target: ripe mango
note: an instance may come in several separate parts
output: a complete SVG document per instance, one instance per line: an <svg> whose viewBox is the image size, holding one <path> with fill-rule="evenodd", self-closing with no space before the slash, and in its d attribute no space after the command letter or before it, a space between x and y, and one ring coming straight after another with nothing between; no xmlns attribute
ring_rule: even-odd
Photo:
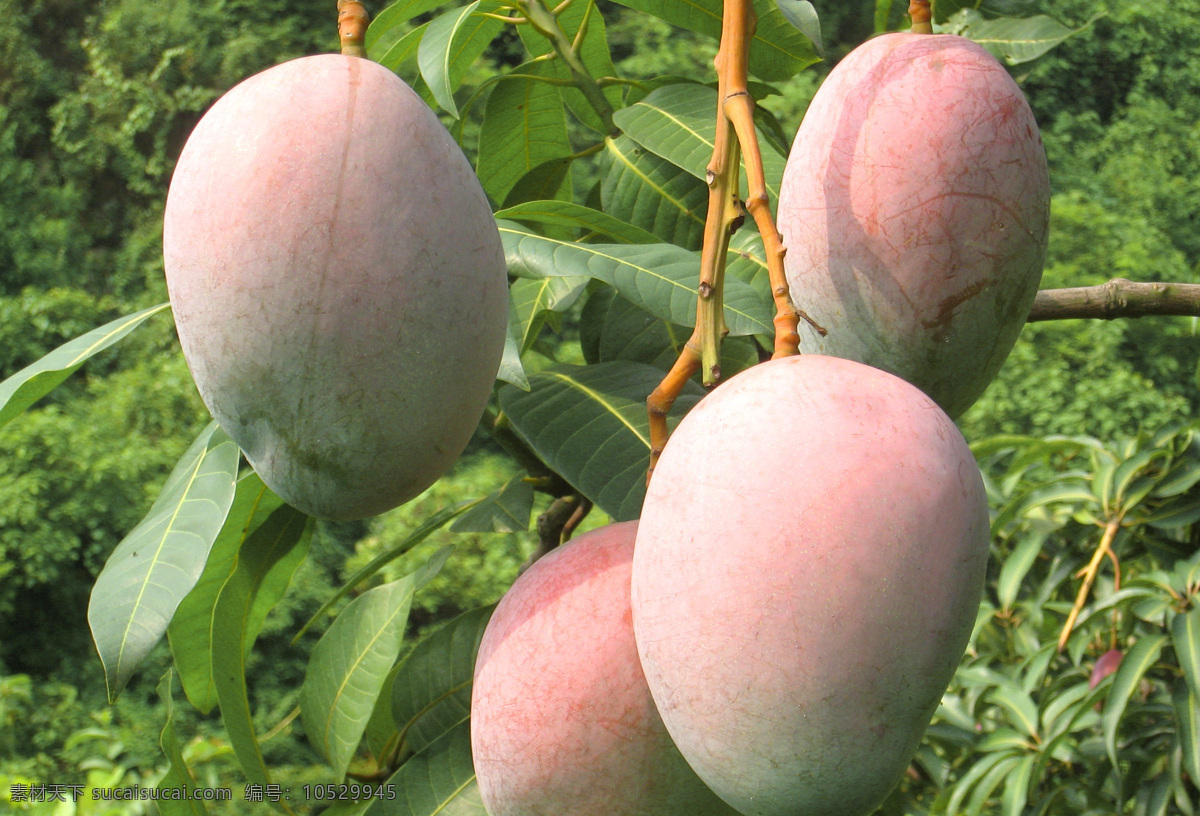
<svg viewBox="0 0 1200 816"><path fill-rule="evenodd" d="M209 409L268 485L289 503L314 516L349 520L383 512L417 495L440 476L462 452L482 415L499 365L506 328L507 281L501 243L487 200L466 158L431 110L393 73L365 59L336 54L295 59L252 77L229 91L206 113L187 141L171 181L164 219L164 253L168 287L181 344L198 389Z"/></svg>
<svg viewBox="0 0 1200 816"><path fill-rule="evenodd" d="M683 756L706 784L744 816L864 816L881 804L905 770L961 658L979 606L989 545L989 525L983 480L969 449L950 418L927 395L893 375L841 358L807 355L769 361L737 374L691 409L668 441L646 494L630 577L634 631L644 673L662 719Z"/></svg>
<svg viewBox="0 0 1200 816"><path fill-rule="evenodd" d="M924 389L954 418L967 409L994 378L1025 322L1040 280L1047 244L1050 187L1044 150L1031 110L1017 85L989 53L977 44L958 36L895 33L873 38L847 55L824 81L801 123L788 160L779 197L779 225L787 250L785 265L794 302L829 332L824 338L802 321L800 350L856 360L894 373Z"/></svg>
<svg viewBox="0 0 1200 816"><path fill-rule="evenodd" d="M738 816L701 783L679 755L656 712L638 660L630 618L629 583L637 521L599 527L541 558L515 582L498 606L481 641L473 683L471 719L473 757L482 800L491 816Z"/></svg>

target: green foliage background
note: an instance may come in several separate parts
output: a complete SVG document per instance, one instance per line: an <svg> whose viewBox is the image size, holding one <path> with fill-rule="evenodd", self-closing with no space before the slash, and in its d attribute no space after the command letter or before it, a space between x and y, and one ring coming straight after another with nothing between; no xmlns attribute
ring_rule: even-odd
<svg viewBox="0 0 1200 816"><path fill-rule="evenodd" d="M165 299L160 242L162 203L174 158L203 110L228 87L268 65L301 54L335 49L330 0L144 3L134 0L0 0L0 42L0 380L87 329ZM153 684L169 661L164 648L115 708L103 705L103 677L84 622L88 592L106 556L147 510L173 464L207 420L166 319L158 318L89 365L13 424L0 430L0 786L8 779L146 779L163 763L156 738L163 714ZM1014 69L1043 129L1054 189L1050 254L1043 287L1086 285L1116 277L1197 282L1200 262L1200 1L1070 0L1039 4L1044 12L1077 26L1103 10L1109 13L1038 61ZM998 434L1088 434L1107 441L1196 416L1200 355L1193 320L1179 319L1028 325L999 378L960 424L971 442ZM369 523L321 526L289 596L270 616L249 667L260 733L271 729L294 704L306 654L289 637L354 569L405 538L424 517L459 498L488 493L516 474L481 437L454 471L419 500ZM395 578L447 543L457 548L448 566L417 597L410 625L421 632L499 596L536 545L532 533L442 533L390 568ZM616 70L626 77L710 76L713 42L607 3L602 8ZM187 749L214 786L240 778L214 718L177 713L179 734L199 734ZM872 33L874 3L817 2L831 62ZM828 63L777 85L781 93L762 101L791 137ZM545 360L579 361L579 306L547 321L536 347ZM269 760L299 778L322 779L317 755L289 731L268 745ZM515 37L501 37L468 72L459 102L522 54ZM1049 552L1087 553L1094 529L1065 523L1055 528ZM479 101L457 125L470 155L480 137L485 101ZM571 177L575 191L589 190L602 168L579 166ZM584 129L571 119L567 136L579 147ZM1012 545L1004 538L996 554L1007 559ZM1029 653L1013 646L1009 659L1027 659Z"/></svg>

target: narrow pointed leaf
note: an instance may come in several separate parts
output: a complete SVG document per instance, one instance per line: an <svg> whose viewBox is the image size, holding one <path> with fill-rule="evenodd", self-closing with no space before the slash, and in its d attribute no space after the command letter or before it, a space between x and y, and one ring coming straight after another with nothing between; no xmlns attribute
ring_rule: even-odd
<svg viewBox="0 0 1200 816"><path fill-rule="evenodd" d="M1187 684L1193 695L1200 696L1200 606L1195 606L1185 614L1177 614L1171 624L1172 643Z"/></svg>
<svg viewBox="0 0 1200 816"><path fill-rule="evenodd" d="M991 700L1004 710L1010 724L1034 740L1038 739L1038 720L1037 709L1030 696L1017 684L1005 683L994 690L991 695Z"/></svg>
<svg viewBox="0 0 1200 816"><path fill-rule="evenodd" d="M191 704L206 715L217 705L217 699L212 670L213 660L213 630L216 605L222 589L236 566L238 553L243 544L283 503L282 499L269 490L256 473L249 471L237 481L235 496L225 522L212 547L202 575L181 603L168 629L169 640L181 683ZM247 644L252 643L261 624L261 619L255 617L252 630L246 633ZM272 606L281 596L284 587L274 587Z"/></svg>
<svg viewBox="0 0 1200 816"><path fill-rule="evenodd" d="M495 217L499 220L506 220L527 223L539 223L579 230L585 233L584 238L599 237L614 243L658 243L659 239L653 233L622 221L607 213L574 203L554 200L538 200L525 202L496 212Z"/></svg>
<svg viewBox="0 0 1200 816"><path fill-rule="evenodd" d="M222 719L231 746L247 779L256 784L270 784L270 774L262 756L254 726L246 683L245 662L264 614L260 592L267 597L280 597L307 553L312 525L310 517L282 503L245 539L237 554L236 564L221 589L212 618L212 675Z"/></svg>
<svg viewBox="0 0 1200 816"><path fill-rule="evenodd" d="M1022 18L1004 17L989 19L973 9L961 9L948 22L944 30L974 40L1011 66L1033 60L1043 55L1066 39L1088 27L1092 21L1076 29L1068 28L1049 16L1043 15Z"/></svg>
<svg viewBox="0 0 1200 816"><path fill-rule="evenodd" d="M213 422L201 433L177 464L146 517L115 548L93 586L88 611L88 621L104 668L110 702L115 700L141 662L162 638L177 608L202 574L210 549L225 520L234 496L239 451L235 443Z"/></svg>
<svg viewBox="0 0 1200 816"><path fill-rule="evenodd" d="M1156 496L1166 498L1184 494L1200 482L1200 460L1188 458L1176 462L1160 482L1155 492Z"/></svg>
<svg viewBox="0 0 1200 816"><path fill-rule="evenodd" d="M751 43L749 66L751 73L767 81L787 79L818 60L811 42L787 22L773 0L754 0L753 5L758 20ZM723 7L722 0L693 0L683 3L673 0L618 0L621 4L652 15L685 29L706 35L716 40L720 38Z"/></svg>
<svg viewBox="0 0 1200 816"><path fill-rule="evenodd" d="M404 746L416 753L468 720L474 668L478 647L495 606L491 605L466 612L449 622L421 641L401 663L392 688L392 712L396 728L401 733Z"/></svg>
<svg viewBox="0 0 1200 816"><path fill-rule="evenodd" d="M809 39L817 55L824 58L824 52L819 17L811 2L807 0L776 0L777 5L786 20L801 33Z"/></svg>
<svg viewBox="0 0 1200 816"><path fill-rule="evenodd" d="M1006 610L1011 609L1026 575L1036 559L1051 531L1047 529L1039 529L1025 533L1015 548L1003 562L997 584L997 596L1002 608Z"/></svg>
<svg viewBox="0 0 1200 816"><path fill-rule="evenodd" d="M173 670L168 670L158 684L157 691L165 706L165 721L160 737L160 745L168 762L168 768L155 787L162 797L156 801L161 816L206 816L207 810L202 800L192 797L198 787L184 760L174 728L173 715ZM185 795L163 794L167 791L185 791L189 792Z"/></svg>
<svg viewBox="0 0 1200 816"><path fill-rule="evenodd" d="M476 0L466 6L445 12L431 21L420 42L417 58L421 73L438 105L458 119L458 109L453 96L467 69L483 52L504 24L496 19L476 14L476 10L494 11L498 4L491 2L481 5L482 0Z"/></svg>
<svg viewBox="0 0 1200 816"><path fill-rule="evenodd" d="M488 816L479 795L472 760L469 722L464 722L405 762L385 783L385 789L397 793L396 799L378 798L366 812L366 816Z"/></svg>
<svg viewBox="0 0 1200 816"><path fill-rule="evenodd" d="M444 0L397 0L374 17L369 26L364 41L370 58L378 61L380 55L409 33L407 23L414 18L422 14L433 10L443 4Z"/></svg>
<svg viewBox="0 0 1200 816"><path fill-rule="evenodd" d="M1119 724L1129 701L1145 673L1157 661L1163 645L1167 639L1165 635L1151 635L1140 638L1127 652L1113 678L1102 716L1102 727L1105 746L1108 756L1114 767L1119 767L1116 745L1116 736Z"/></svg>
<svg viewBox="0 0 1200 816"><path fill-rule="evenodd" d="M1002 816L1022 816L1028 800L1030 782L1037 757L1031 754L1022 757L1013 767L1009 775L1005 780L1000 812Z"/></svg>
<svg viewBox="0 0 1200 816"><path fill-rule="evenodd" d="M586 275L609 284L629 300L655 315L684 326L694 326L698 291L699 258L696 254L670 244L582 244L541 236L511 222L500 222L499 228L510 273L525 277L574 276ZM756 291L736 278L727 278L724 294L725 318L731 336L772 333L771 313Z"/></svg>
<svg viewBox="0 0 1200 816"><path fill-rule="evenodd" d="M385 67L403 77L407 76L411 84L420 79L416 62L420 44L428 28L429 23L425 23L405 34L377 56L371 52L371 57ZM412 76L409 76L408 67L412 63ZM414 84L414 89L421 93Z"/></svg>
<svg viewBox="0 0 1200 816"><path fill-rule="evenodd" d="M503 201L503 207L508 208L534 201L556 200L565 203L562 199L570 195L571 187L569 180L571 167L574 161L572 155L548 160L536 165L519 178L506 195Z"/></svg>
<svg viewBox="0 0 1200 816"><path fill-rule="evenodd" d="M704 85L690 84L675 84L658 88L638 102L617 112L613 118L627 136L653 152L687 171L699 180L705 180L707 166L713 155L716 127L713 112L717 104L717 90ZM787 158L769 147L771 143L760 135L761 150L767 191L772 207L776 205ZM746 189L744 172L741 176L743 193Z"/></svg>
<svg viewBox="0 0 1200 816"><path fill-rule="evenodd" d="M15 373L0 383L0 428L5 425L64 381L94 355L114 345L149 318L169 308L169 304L164 303L118 319L63 344L35 362Z"/></svg>
<svg viewBox="0 0 1200 816"><path fill-rule="evenodd" d="M704 183L687 171L641 146L627 136L606 139L606 155L608 168L601 184L602 210L620 219L652 233L662 240L690 249L698 249L701 245L709 192Z"/></svg>
<svg viewBox="0 0 1200 816"><path fill-rule="evenodd" d="M476 505L457 518L450 527L451 532L496 532L500 533L524 531L528 529L533 505L533 488L523 477L516 477L504 485L501 489L485 498L482 503Z"/></svg>
<svg viewBox="0 0 1200 816"><path fill-rule="evenodd" d="M439 561L401 579L365 592L347 606L313 649L301 694L301 716L308 740L333 766L336 777L342 778L361 740L389 671L397 659L414 592L441 566Z"/></svg>
<svg viewBox="0 0 1200 816"><path fill-rule="evenodd" d="M570 308L578 299L590 279L586 276L568 277L524 278L513 281L510 287L509 323L520 354L524 354L536 341L549 313L561 312Z"/></svg>
<svg viewBox="0 0 1200 816"><path fill-rule="evenodd" d="M545 63L528 63L512 70L513 77L500 80L491 91L480 130L477 164L477 175L488 196L495 202L503 202L514 185L532 169L554 159L562 159L572 152L560 88L541 79Z"/></svg>
<svg viewBox="0 0 1200 816"><path fill-rule="evenodd" d="M1186 683L1176 683L1172 695L1172 701L1175 714L1176 734L1182 750L1182 759L1184 768L1193 779L1200 779L1200 699Z"/></svg>
<svg viewBox="0 0 1200 816"><path fill-rule="evenodd" d="M645 491L645 474L649 461L650 444L645 399L664 377L661 370L651 366L628 362L612 362L583 367L559 365L530 375L531 391L526 393L510 387L500 388L499 401L515 430L546 463L615 520L638 518ZM701 398L704 390L690 381L676 402L671 425Z"/></svg>

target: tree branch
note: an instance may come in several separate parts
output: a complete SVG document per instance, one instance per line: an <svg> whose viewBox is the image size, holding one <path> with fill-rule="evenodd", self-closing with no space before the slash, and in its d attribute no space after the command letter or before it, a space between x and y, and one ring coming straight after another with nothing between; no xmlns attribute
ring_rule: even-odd
<svg viewBox="0 0 1200 816"><path fill-rule="evenodd" d="M1103 284L1087 287L1041 290L1037 294L1027 322L1036 322L1065 319L1109 319L1151 316L1189 316L1200 317L1200 284L1191 284L1156 282L1136 282L1121 278L1115 278Z"/></svg>

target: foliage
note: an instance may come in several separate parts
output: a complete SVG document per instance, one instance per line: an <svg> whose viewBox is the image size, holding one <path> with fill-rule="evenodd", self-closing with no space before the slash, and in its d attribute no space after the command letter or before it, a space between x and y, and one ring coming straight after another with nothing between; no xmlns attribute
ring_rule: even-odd
<svg viewBox="0 0 1200 816"><path fill-rule="evenodd" d="M73 690L0 677L0 777L40 780L85 770L94 784L157 784L170 761L211 787L230 784L235 763L254 784L371 780L406 791L405 813L482 812L472 784L466 723L472 661L489 608L540 542L529 520L560 524L575 508L597 506L580 529L637 514L648 446L643 398L677 354L693 320L706 171L713 135L712 57L719 1L626 0L627 7L577 0L537 25L510 26L494 15L549 13L535 0L462 6L402 0L378 14L368 36L369 55L400 74L437 109L472 161L496 209L510 265L512 344L479 436L454 471L415 501L366 525L305 524L242 474L230 506L204 524L205 571L172 585L188 612L172 623L170 648L184 692L153 708L153 736L112 720L80 721ZM1198 450L1192 425L1151 433L1196 408L1198 356L1190 320L1029 325L1000 377L962 424L991 482L995 563L970 649L908 776L884 812L1191 813L1197 764L1195 593ZM329 0L156 4L0 0L0 11L31 22L0 34L0 375L7 377L93 327L164 300L158 229L170 163L204 107L232 83L272 62L331 45ZM70 663L93 650L82 628L88 586L150 507L167 475L206 421L165 319L153 319L0 431L0 669L95 683L96 672ZM1046 286L1085 285L1115 276L1192 281L1200 267L1196 222L1196 35L1200 4L1116 1L1109 15L1018 71L1044 130L1056 191ZM765 100L756 122L773 185L802 112L827 67L770 2L760 2L751 91ZM748 222L730 250L725 373L756 363L770 330L771 309L762 243ZM871 33L900 25L901 4L816 2L831 62ZM1093 559L1109 522L1115 574L1100 569L1083 595L1073 572ZM1097 1L1071 0L1045 8L1071 29L1094 19ZM1126 656L1113 678L1088 689L1090 666L1113 646ZM1054 646L1078 596L1084 600L1063 653ZM170 555L197 545L167 533L154 540ZM121 753L132 740L154 740L154 755ZM695 386L677 403L676 418L703 393ZM1030 3L983 3L989 20L997 7L1032 10ZM223 729L204 719L219 701ZM331 815L366 809L344 802ZM98 599L117 609L119 592ZM169 660L160 647L147 666Z"/></svg>

